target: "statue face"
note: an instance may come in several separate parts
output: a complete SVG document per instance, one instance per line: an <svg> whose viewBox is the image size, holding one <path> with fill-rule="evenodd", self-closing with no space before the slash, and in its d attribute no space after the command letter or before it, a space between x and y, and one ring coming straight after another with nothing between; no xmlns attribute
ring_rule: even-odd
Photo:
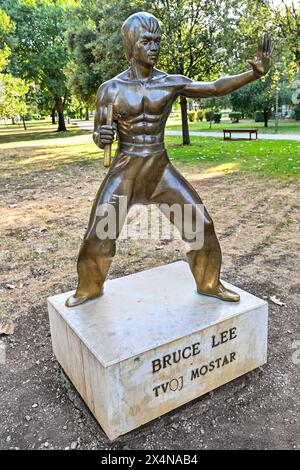
<svg viewBox="0 0 300 470"><path fill-rule="evenodd" d="M156 33L152 33L144 30L142 30L136 43L135 44L133 52L133 56L136 61L146 65L154 66L158 59L160 50L160 45L161 35Z"/></svg>

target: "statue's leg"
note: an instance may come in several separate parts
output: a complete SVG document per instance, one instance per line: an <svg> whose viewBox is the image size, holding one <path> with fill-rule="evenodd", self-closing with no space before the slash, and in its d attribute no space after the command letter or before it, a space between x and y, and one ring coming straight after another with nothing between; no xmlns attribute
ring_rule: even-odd
<svg viewBox="0 0 300 470"><path fill-rule="evenodd" d="M132 190L132 180L126 180L117 175L112 174L107 176L100 188L94 202L90 217L88 228L85 234L79 253L77 265L78 279L78 285L75 294L66 301L66 305L70 307L81 304L88 300L103 294L103 287L110 265L115 254L116 246L116 241L122 228L129 207Z"/></svg>
<svg viewBox="0 0 300 470"><path fill-rule="evenodd" d="M232 301L239 301L239 295L225 287L220 281L220 272L222 260L222 256L220 246L215 231L213 222L205 208L197 192L170 163L166 168L161 179L152 195L151 201L158 204L163 213L168 216L170 220L179 230L183 239L190 245L190 250L187 254L190 267L196 282L198 292L203 294L217 297L223 300ZM174 210L170 210L172 205Z"/></svg>

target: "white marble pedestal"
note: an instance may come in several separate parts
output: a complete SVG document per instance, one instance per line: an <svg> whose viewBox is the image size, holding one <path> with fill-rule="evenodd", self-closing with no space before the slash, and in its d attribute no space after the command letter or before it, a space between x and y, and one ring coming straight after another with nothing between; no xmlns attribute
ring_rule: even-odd
<svg viewBox="0 0 300 470"><path fill-rule="evenodd" d="M106 282L104 296L72 309L65 307L64 302L71 292L49 297L48 302L53 349L57 359L109 438L113 439L155 418L228 382L265 363L267 359L267 325L268 311L266 302L238 288L231 286L240 293L241 299L239 303L230 303L196 293L194 280L187 263L181 261Z"/></svg>

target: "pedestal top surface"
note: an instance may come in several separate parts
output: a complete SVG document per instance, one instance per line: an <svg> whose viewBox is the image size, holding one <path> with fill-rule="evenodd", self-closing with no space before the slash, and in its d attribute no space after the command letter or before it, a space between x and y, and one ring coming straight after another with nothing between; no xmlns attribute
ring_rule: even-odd
<svg viewBox="0 0 300 470"><path fill-rule="evenodd" d="M48 301L60 314L71 328L76 333L102 364L106 367L191 334L249 310L264 306L266 302L244 291L225 282L226 286L233 289L241 295L241 301L236 303L225 302L215 298L201 295L196 292L194 279L186 262L181 261L112 280L108 280L105 285L104 296L77 307L71 308L65 307L65 301L74 291L50 297Z"/></svg>

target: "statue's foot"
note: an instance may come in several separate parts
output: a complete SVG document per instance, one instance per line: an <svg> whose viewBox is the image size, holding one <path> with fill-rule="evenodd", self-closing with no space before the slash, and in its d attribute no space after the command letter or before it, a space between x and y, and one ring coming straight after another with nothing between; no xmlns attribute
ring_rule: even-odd
<svg viewBox="0 0 300 470"><path fill-rule="evenodd" d="M103 295L103 292L102 292L97 295L92 297L84 296L85 295L79 296L77 296L73 295L68 298L65 303L66 306L72 308L70 307L75 307L87 302L88 301L99 297Z"/></svg>
<svg viewBox="0 0 300 470"><path fill-rule="evenodd" d="M240 301L240 295L237 293L231 290L226 288L221 283L217 288L203 291L198 289L197 292L200 294L206 295L208 296L215 297L223 301L236 302Z"/></svg>

